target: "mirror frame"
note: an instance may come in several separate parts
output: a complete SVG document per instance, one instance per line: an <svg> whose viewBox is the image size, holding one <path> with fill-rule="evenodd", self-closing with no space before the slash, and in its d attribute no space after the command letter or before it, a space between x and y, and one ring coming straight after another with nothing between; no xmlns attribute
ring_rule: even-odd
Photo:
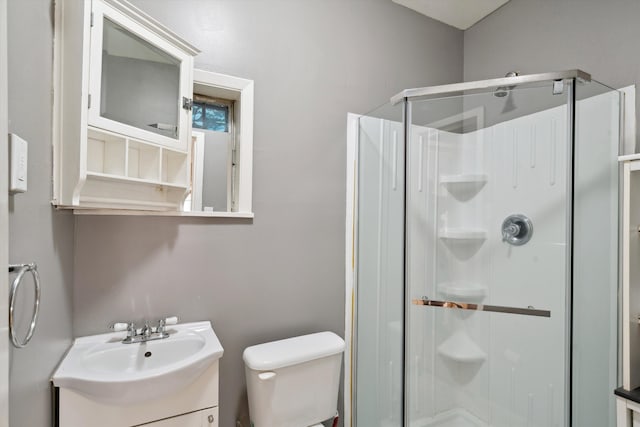
<svg viewBox="0 0 640 427"><path fill-rule="evenodd" d="M206 86L223 94L223 98L235 100L234 115L238 162L235 176L231 178L235 181L234 186L236 190L236 205L235 210L228 212L207 212L207 217L217 213L226 214L238 214L233 216L253 217L252 206L253 133L254 95L254 81L250 80L194 68L193 77L193 85Z"/></svg>

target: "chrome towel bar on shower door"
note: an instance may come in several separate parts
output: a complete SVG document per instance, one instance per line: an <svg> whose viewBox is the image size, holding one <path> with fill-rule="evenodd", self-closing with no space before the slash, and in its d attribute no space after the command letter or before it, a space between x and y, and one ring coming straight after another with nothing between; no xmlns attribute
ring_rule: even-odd
<svg viewBox="0 0 640 427"><path fill-rule="evenodd" d="M502 313L535 316L540 317L551 317L551 312L547 310L541 310L533 308L523 308L503 306L487 305L458 302L432 300L426 297L418 299L413 299L411 304L455 309L481 311Z"/></svg>
<svg viewBox="0 0 640 427"><path fill-rule="evenodd" d="M18 348L25 347L32 337L34 332L38 317L40 301L40 282L36 263L31 263L27 264L9 264L9 272L19 272L11 285L9 295L9 332L13 345ZM18 340L15 331L14 315L15 297L24 277L27 272L30 272L33 277L35 292L32 318L27 334L23 340Z"/></svg>

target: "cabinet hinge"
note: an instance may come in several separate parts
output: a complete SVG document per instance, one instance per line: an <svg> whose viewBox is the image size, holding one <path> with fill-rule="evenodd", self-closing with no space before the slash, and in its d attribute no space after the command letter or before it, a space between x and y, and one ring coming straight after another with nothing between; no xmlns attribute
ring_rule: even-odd
<svg viewBox="0 0 640 427"><path fill-rule="evenodd" d="M89 94L88 97L88 109L92 108L91 107L91 94Z"/></svg>
<svg viewBox="0 0 640 427"><path fill-rule="evenodd" d="M94 25L94 14L92 11L90 14L90 27L93 27Z"/></svg>
<svg viewBox="0 0 640 427"><path fill-rule="evenodd" d="M189 111L191 111L193 106L193 100L189 98L183 97L183 101L182 106L183 108Z"/></svg>

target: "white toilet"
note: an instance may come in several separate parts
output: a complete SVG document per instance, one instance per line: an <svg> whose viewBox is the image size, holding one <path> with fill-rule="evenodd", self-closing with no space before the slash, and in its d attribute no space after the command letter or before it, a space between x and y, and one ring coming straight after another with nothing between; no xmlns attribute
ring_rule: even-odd
<svg viewBox="0 0 640 427"><path fill-rule="evenodd" d="M298 427L321 426L321 422L336 416L342 359L345 343L339 336L330 332L321 332L257 345L246 348L243 355L247 385L251 427Z"/></svg>

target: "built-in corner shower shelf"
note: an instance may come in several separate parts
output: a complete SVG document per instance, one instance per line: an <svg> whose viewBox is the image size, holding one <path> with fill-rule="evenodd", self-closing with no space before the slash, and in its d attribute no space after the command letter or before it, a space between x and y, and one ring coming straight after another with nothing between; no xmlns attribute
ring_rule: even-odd
<svg viewBox="0 0 640 427"><path fill-rule="evenodd" d="M438 354L445 358L456 362L467 363L479 363L484 362L487 358L486 353L462 330L460 330L455 332L440 345L437 349Z"/></svg>
<svg viewBox="0 0 640 427"><path fill-rule="evenodd" d="M486 183L488 179L488 175L484 174L457 174L455 175L442 175L440 178L440 182L443 184L467 184L482 183Z"/></svg>
<svg viewBox="0 0 640 427"><path fill-rule="evenodd" d="M439 238L447 240L486 240L488 234L486 230L477 229L457 228L448 228L439 230Z"/></svg>
<svg viewBox="0 0 640 427"><path fill-rule="evenodd" d="M488 175L484 174L457 174L453 175L444 175L440 176L440 183L444 185L451 194L465 199L469 198L481 190L488 180Z"/></svg>
<svg viewBox="0 0 640 427"><path fill-rule="evenodd" d="M437 285L438 292L443 295L446 299L450 299L454 300L459 299L468 299L479 300L485 297L487 291L486 287L474 282L455 281L457 282L444 282Z"/></svg>

